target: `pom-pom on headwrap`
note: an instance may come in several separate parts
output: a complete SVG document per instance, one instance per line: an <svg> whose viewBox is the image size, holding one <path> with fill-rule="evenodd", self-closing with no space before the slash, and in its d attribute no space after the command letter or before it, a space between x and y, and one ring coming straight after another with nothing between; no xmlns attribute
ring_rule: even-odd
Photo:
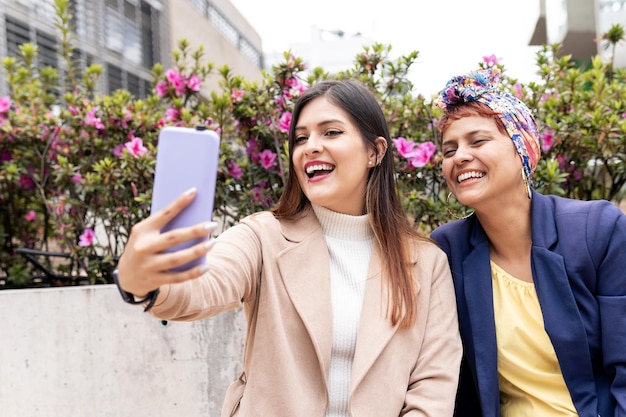
<svg viewBox="0 0 626 417"><path fill-rule="evenodd" d="M449 80L437 101L437 105L444 110L465 102L480 102L499 114L501 119L519 154L528 182L531 178L541 154L539 139L535 121L529 108L520 100L510 93L499 89L501 72L497 67L473 71L461 76L456 76Z"/></svg>

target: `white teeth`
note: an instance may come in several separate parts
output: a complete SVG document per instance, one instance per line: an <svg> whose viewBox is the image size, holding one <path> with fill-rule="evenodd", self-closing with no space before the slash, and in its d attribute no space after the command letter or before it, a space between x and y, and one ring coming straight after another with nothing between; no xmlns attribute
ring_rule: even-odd
<svg viewBox="0 0 626 417"><path fill-rule="evenodd" d="M474 172L467 172L462 174L457 177L457 180L459 183L468 179L473 178L480 178L484 176L485 174L481 172L477 172L473 171Z"/></svg>
<svg viewBox="0 0 626 417"><path fill-rule="evenodd" d="M318 164L316 165L312 165L307 167L306 169L306 173L309 174L310 174L316 171L323 170L327 170L329 171L333 169L333 167L332 165L322 164Z"/></svg>

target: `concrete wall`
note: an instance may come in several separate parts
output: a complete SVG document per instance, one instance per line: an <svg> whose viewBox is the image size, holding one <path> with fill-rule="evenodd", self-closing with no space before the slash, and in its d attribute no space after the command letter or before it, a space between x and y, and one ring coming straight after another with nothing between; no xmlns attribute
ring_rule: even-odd
<svg viewBox="0 0 626 417"><path fill-rule="evenodd" d="M241 309L217 317L190 323L170 322L165 325L137 307L123 303L116 288L110 285L30 290L0 290L0 416L5 417L183 417L219 417L224 393L228 385L241 371L241 357L246 328Z"/></svg>

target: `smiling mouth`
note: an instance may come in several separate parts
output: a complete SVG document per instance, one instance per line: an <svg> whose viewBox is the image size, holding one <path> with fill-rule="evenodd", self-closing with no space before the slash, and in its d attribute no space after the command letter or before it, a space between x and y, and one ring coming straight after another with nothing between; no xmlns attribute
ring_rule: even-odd
<svg viewBox="0 0 626 417"><path fill-rule="evenodd" d="M474 171L470 172L467 172L462 174L457 177L457 182L460 183L467 180L475 178L481 178L485 176L485 173L481 172Z"/></svg>
<svg viewBox="0 0 626 417"><path fill-rule="evenodd" d="M306 170L306 174L309 178L313 178L317 176L326 175L333 171L335 169L333 165L327 164L315 164L317 165L312 165L307 167Z"/></svg>

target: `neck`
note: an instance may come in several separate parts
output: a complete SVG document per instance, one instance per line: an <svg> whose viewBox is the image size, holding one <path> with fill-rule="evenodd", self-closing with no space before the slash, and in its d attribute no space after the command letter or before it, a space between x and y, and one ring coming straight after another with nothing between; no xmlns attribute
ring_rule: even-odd
<svg viewBox="0 0 626 417"><path fill-rule="evenodd" d="M476 214L489 240L491 253L499 258L508 259L515 259L529 254L532 244L531 213L531 201L527 199L523 202L517 201L510 204L499 204L497 208L494 207L476 210Z"/></svg>

